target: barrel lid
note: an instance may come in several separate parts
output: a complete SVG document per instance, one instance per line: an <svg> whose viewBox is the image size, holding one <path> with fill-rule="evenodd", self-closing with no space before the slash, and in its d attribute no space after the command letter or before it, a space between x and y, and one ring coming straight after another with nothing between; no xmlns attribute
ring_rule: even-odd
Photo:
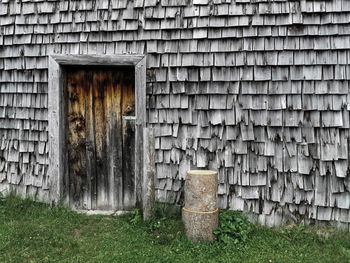
<svg viewBox="0 0 350 263"><path fill-rule="evenodd" d="M190 170L186 173L196 175L217 175L217 172L216 171L208 170Z"/></svg>

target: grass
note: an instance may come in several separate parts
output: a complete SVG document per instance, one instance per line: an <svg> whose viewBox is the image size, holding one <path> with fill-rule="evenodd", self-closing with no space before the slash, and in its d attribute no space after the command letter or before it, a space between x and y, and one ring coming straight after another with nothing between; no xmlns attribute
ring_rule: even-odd
<svg viewBox="0 0 350 263"><path fill-rule="evenodd" d="M269 262L350 262L350 233L338 232L331 228L318 228L291 226L278 229L270 229L259 226L253 226L247 242L236 245L231 244L225 245L216 241L205 244L192 244L186 240L180 219L175 217L167 218L163 216L146 223L142 222L140 214L125 216L119 218L107 216L88 216L75 213L64 207L57 207L51 208L45 204L35 203L29 200L22 200L11 196L6 198L0 198L0 262Z"/></svg>

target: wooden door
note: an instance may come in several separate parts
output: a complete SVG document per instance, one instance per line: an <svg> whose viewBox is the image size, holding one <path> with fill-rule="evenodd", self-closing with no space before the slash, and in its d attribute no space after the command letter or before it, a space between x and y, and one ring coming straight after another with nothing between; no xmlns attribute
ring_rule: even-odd
<svg viewBox="0 0 350 263"><path fill-rule="evenodd" d="M65 74L67 101L66 105L67 121L66 125L67 173L66 186L68 200L71 206L78 209L89 209L106 210L127 209L133 207L136 201L135 188L135 117L135 105L134 72L133 68L120 69L92 68L83 69L69 68Z"/></svg>

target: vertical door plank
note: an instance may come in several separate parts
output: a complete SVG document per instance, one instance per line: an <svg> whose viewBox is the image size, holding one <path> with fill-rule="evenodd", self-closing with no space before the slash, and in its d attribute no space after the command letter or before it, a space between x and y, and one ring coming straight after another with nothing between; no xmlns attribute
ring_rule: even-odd
<svg viewBox="0 0 350 263"><path fill-rule="evenodd" d="M113 105L112 101L113 89L113 85L112 76L113 72L109 70L104 73L103 86L105 90L105 94L104 105L105 109L104 111L105 115L106 127L106 132L105 136L106 144L106 162L104 165L106 166L107 174L106 183L106 187L105 191L107 192L108 200L108 205L113 209L116 205L115 200L116 200L115 196L114 187L115 182L114 181L114 172L115 174L113 159L113 153L115 145L113 138L114 132L114 121L113 108L118 105Z"/></svg>
<svg viewBox="0 0 350 263"><path fill-rule="evenodd" d="M123 161L122 148L123 144L122 143L122 120L121 115L122 117L121 108L122 101L121 92L122 88L120 80L120 76L121 76L120 72L113 72L112 78L113 86L111 100L112 98L113 109L112 113L113 117L113 131L111 131L113 135L112 143L111 147L113 147L113 165L114 175L113 173L114 181L114 187L113 191L115 192L115 197L116 209L123 209L123 176L122 165Z"/></svg>
<svg viewBox="0 0 350 263"><path fill-rule="evenodd" d="M70 161L69 172L69 178L70 184L69 189L71 204L74 207L84 207L83 199L86 182L85 155L85 117L85 100L83 96L81 96L84 88L81 81L84 77L84 71L79 71L68 76L68 88L69 92L68 97L68 148L68 156Z"/></svg>
<svg viewBox="0 0 350 263"><path fill-rule="evenodd" d="M134 167L135 161L135 120L131 119L123 118L122 122L123 128L123 136L122 134L123 142L123 164L123 198L123 202L124 208L129 208L134 206L136 201L135 188L135 171ZM122 76L122 116L129 116L127 117L135 116L135 99L134 80L132 70L126 70Z"/></svg>
<svg viewBox="0 0 350 263"><path fill-rule="evenodd" d="M81 117L83 118L84 124L84 144L81 145L81 156L82 160L80 161L85 165L81 168L84 170L84 181L82 191L82 208L87 210L91 203L90 198L90 192L88 191L89 179L88 171L86 167L87 167L87 161L88 161L86 157L87 155L86 147L88 138L86 132L86 102L87 104L86 97L87 93L86 80L87 72L85 71L80 71L79 84L79 101L82 101L81 110Z"/></svg>
<svg viewBox="0 0 350 263"><path fill-rule="evenodd" d="M69 121L67 117L68 116L69 92L69 85L68 81L69 77L67 72L66 72L62 75L63 79L63 97L62 102L64 105L62 114L67 118L65 118L63 123L64 127L64 133L65 133L64 137L66 141L63 145L62 149L63 153L63 162L64 166L63 171L63 178L62 191L64 198L64 203L68 205L70 205L70 190L69 186L70 182L69 171L70 164L69 159L69 133L68 135L69 129Z"/></svg>
<svg viewBox="0 0 350 263"><path fill-rule="evenodd" d="M92 82L93 78L92 71L88 70L90 71L86 71L85 78L85 90L86 88L85 97L85 124L86 130L85 128L86 136L86 162L87 184L87 188L86 190L88 198L87 201L87 209L96 209L96 197L97 193L96 176L95 148L95 142L94 133L95 135L94 126L94 120L93 109L94 105L93 92L93 84Z"/></svg>
<svg viewBox="0 0 350 263"><path fill-rule="evenodd" d="M107 198L105 189L106 183L107 174L106 167L106 156L105 152L106 146L105 136L106 132L105 125L106 125L105 120L104 106L105 90L102 83L103 76L101 71L97 70L93 73L93 81L94 103L95 132L95 138L96 146L95 144L96 155L97 177L97 209L106 209L107 203Z"/></svg>
<svg viewBox="0 0 350 263"><path fill-rule="evenodd" d="M104 165L106 168L106 176L105 187L106 197L107 197L106 201L109 207L114 208L114 194L111 190L111 186L112 188L114 183L112 179L113 175L113 170L111 166L111 149L112 151L111 144L111 120L110 116L111 112L111 84L110 75L111 77L110 71L106 71L102 73L102 78L101 80L102 84L101 86L104 90L104 110L105 128L106 126L105 135L105 140L106 148L104 149L106 157Z"/></svg>

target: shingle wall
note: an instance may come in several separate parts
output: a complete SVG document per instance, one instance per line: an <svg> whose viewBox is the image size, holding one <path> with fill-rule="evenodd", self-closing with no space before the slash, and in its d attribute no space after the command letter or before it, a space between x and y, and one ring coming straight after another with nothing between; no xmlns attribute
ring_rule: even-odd
<svg viewBox="0 0 350 263"><path fill-rule="evenodd" d="M0 0L0 190L12 188L23 194L37 195L41 199L47 198L49 188L47 170L49 152L47 130L48 54L121 54L128 53L147 54L148 122L156 128L156 143L157 199L163 201L181 203L183 183L186 170L195 167L219 170L219 202L221 207L255 212L262 223L278 225L282 219L336 221L343 227L348 227L350 202L350 178L348 174L349 123L350 35L350 0L307 0L165 0L25 1Z"/></svg>

